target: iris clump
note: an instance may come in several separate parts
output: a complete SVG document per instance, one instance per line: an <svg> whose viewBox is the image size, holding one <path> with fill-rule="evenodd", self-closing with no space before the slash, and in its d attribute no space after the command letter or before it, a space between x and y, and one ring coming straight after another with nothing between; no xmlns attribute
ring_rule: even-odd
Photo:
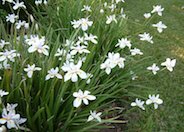
<svg viewBox="0 0 184 132"><path fill-rule="evenodd" d="M6 23L2 23L0 26L5 35L1 35L0 47L1 91L0 89L1 109L2 115L0 119L1 129L21 130L37 132L46 131L52 132L59 131L77 131L82 132L94 130L99 130L115 123L125 123L126 119L123 118L124 110L129 111L135 106L144 111L151 112L148 105L154 104L154 109L159 109L163 105L162 95L149 93L139 100L135 93L130 97L129 90L136 81L150 71L155 75L160 74L165 70L172 72L176 64L176 58L166 56L166 62L156 62L145 55L143 49L134 43L137 43L134 38L138 38L138 42L142 41L147 44L155 44L153 35L147 31L141 31L137 34L128 34L124 32L128 26L129 19L124 8L126 1L122 0L93 1L77 0L65 0L61 1L57 0L53 2L48 0L35 0L36 9L34 6L32 14L26 10L27 8L23 1L3 0L2 4L9 4L12 10L6 17ZM163 33L168 27L161 21L155 24L150 20L153 14L158 14L159 17L163 16L164 8L160 5L155 5L150 13L145 13L144 17L153 27L157 28L158 33ZM19 11L25 11L27 20L22 20ZM11 34L6 33L5 27L7 23L11 26ZM126 100L127 104L120 104L121 100ZM113 108L113 103L119 106ZM148 96L150 97L145 101L142 101ZM20 114L15 111L16 106ZM159 64L164 68L158 67Z"/></svg>

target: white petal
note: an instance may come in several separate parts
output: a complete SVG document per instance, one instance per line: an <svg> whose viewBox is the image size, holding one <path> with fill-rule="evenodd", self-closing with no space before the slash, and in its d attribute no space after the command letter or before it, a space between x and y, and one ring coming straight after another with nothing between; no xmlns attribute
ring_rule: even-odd
<svg viewBox="0 0 184 132"><path fill-rule="evenodd" d="M82 101L80 98L76 98L73 103L73 106L77 108L78 107L81 105Z"/></svg>
<svg viewBox="0 0 184 132"><path fill-rule="evenodd" d="M7 58L5 56L0 56L0 61L3 61Z"/></svg>
<svg viewBox="0 0 184 132"><path fill-rule="evenodd" d="M157 109L158 108L158 104L154 103L154 108Z"/></svg>
<svg viewBox="0 0 184 132"><path fill-rule="evenodd" d="M74 92L73 95L74 97L78 97L80 95L76 92Z"/></svg>
<svg viewBox="0 0 184 132"><path fill-rule="evenodd" d="M92 95L88 95L86 98L89 100L95 100L96 98L96 97Z"/></svg>
<svg viewBox="0 0 184 132"><path fill-rule="evenodd" d="M89 103L89 101L85 98L83 98L83 101L85 105L88 105Z"/></svg>
<svg viewBox="0 0 184 132"><path fill-rule="evenodd" d="M96 119L100 122L101 122L101 118L100 117L96 117Z"/></svg>
<svg viewBox="0 0 184 132"><path fill-rule="evenodd" d="M55 76L59 79L62 79L62 75L58 74Z"/></svg>
<svg viewBox="0 0 184 132"><path fill-rule="evenodd" d="M29 71L27 74L29 78L32 78L33 72L34 71Z"/></svg>
<svg viewBox="0 0 184 132"><path fill-rule="evenodd" d="M136 106L137 105L134 101L133 103L132 101L131 106Z"/></svg>
<svg viewBox="0 0 184 132"><path fill-rule="evenodd" d="M145 110L144 106L139 107L143 110Z"/></svg>
<svg viewBox="0 0 184 132"><path fill-rule="evenodd" d="M82 26L82 30L85 31L88 29L88 25L87 24L83 24Z"/></svg>
<svg viewBox="0 0 184 132"><path fill-rule="evenodd" d="M168 66L167 65L167 69L171 72L173 71L173 68Z"/></svg>
<svg viewBox="0 0 184 132"><path fill-rule="evenodd" d="M158 104L162 104L163 102L163 100L161 99L157 99L156 102Z"/></svg>
<svg viewBox="0 0 184 132"><path fill-rule="evenodd" d="M78 81L78 77L76 73L74 73L73 75L72 73L71 81L73 82L77 82Z"/></svg>
<svg viewBox="0 0 184 132"><path fill-rule="evenodd" d="M83 71L81 70L80 74L78 74L81 79L86 79L87 78L87 74Z"/></svg>
<svg viewBox="0 0 184 132"><path fill-rule="evenodd" d="M80 61L82 60L78 61L77 66L79 69L80 69L82 65L82 61Z"/></svg>
<svg viewBox="0 0 184 132"><path fill-rule="evenodd" d="M49 54L48 50L44 49L43 52L44 55L49 56Z"/></svg>
<svg viewBox="0 0 184 132"><path fill-rule="evenodd" d="M7 120L7 125L8 129L15 128L17 128L14 121L13 120L9 120L8 122Z"/></svg>
<svg viewBox="0 0 184 132"><path fill-rule="evenodd" d="M105 70L108 75L111 73L111 68L106 68Z"/></svg>
<svg viewBox="0 0 184 132"><path fill-rule="evenodd" d="M147 105L151 104L152 102L153 104L152 100L148 99L146 102Z"/></svg>
<svg viewBox="0 0 184 132"><path fill-rule="evenodd" d="M30 46L32 47L29 47L28 52L31 53L36 51L37 50L34 46Z"/></svg>
<svg viewBox="0 0 184 132"><path fill-rule="evenodd" d="M102 112L100 112L95 115L100 116L102 115Z"/></svg>
<svg viewBox="0 0 184 132"><path fill-rule="evenodd" d="M174 67L176 63L176 59L173 59L171 62L171 66Z"/></svg>
<svg viewBox="0 0 184 132"><path fill-rule="evenodd" d="M67 73L66 73L64 77L64 82L65 82L71 79L72 75L73 74Z"/></svg>
<svg viewBox="0 0 184 132"><path fill-rule="evenodd" d="M36 67L34 70L40 71L42 69L40 67Z"/></svg>
<svg viewBox="0 0 184 132"><path fill-rule="evenodd" d="M0 120L0 124L4 124L8 121L5 119L1 118Z"/></svg>
<svg viewBox="0 0 184 132"><path fill-rule="evenodd" d="M45 80L49 80L50 79L50 75L48 74L45 79Z"/></svg>
<svg viewBox="0 0 184 132"><path fill-rule="evenodd" d="M88 118L87 122L91 121L95 118L94 117L90 115Z"/></svg>
<svg viewBox="0 0 184 132"><path fill-rule="evenodd" d="M77 51L75 50L73 50L69 53L72 55L76 55L77 53Z"/></svg>

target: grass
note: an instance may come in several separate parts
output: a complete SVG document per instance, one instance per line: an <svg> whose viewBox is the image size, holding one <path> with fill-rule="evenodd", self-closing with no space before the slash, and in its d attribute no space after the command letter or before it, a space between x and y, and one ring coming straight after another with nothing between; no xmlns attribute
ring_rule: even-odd
<svg viewBox="0 0 184 132"><path fill-rule="evenodd" d="M155 131L164 132L179 132L184 131L183 120L184 122L184 100L183 96L184 88L183 76L184 66L184 37L183 39L184 33L184 9L181 7L184 6L184 1L180 0L159 0L161 1L153 0L129 0L126 5L125 10L130 18L140 23L143 21L143 14L150 11L152 9L152 5L160 4L165 8L163 17L158 17L153 19L153 22L157 22L161 19L168 27L161 36L155 32L153 32L154 36L154 45L142 44L146 55L150 56L154 56L156 62L160 62L166 58L164 57L172 57L177 59L177 64L175 68L175 72L169 74L165 71L155 76L151 76L147 78L143 78L146 83L143 82L143 84L153 88L156 92L160 94L161 98L164 100L164 104L161 109L155 112L151 113L142 112L138 115L134 114L132 120L130 120L129 125L128 131L141 131L151 132ZM142 94L140 90L135 90L139 93ZM149 27L144 31L149 31L150 29ZM134 117L137 116L137 118Z"/></svg>

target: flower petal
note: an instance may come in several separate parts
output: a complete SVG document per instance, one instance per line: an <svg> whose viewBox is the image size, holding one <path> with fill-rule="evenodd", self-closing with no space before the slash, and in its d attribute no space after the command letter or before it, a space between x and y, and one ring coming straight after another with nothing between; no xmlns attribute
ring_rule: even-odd
<svg viewBox="0 0 184 132"><path fill-rule="evenodd" d="M146 102L147 105L151 104L152 102L153 104L152 100L148 99Z"/></svg>
<svg viewBox="0 0 184 132"><path fill-rule="evenodd" d="M78 107L81 105L82 101L82 99L78 98L76 98L73 102L73 106L77 108Z"/></svg>
<svg viewBox="0 0 184 132"><path fill-rule="evenodd" d="M72 73L71 81L73 82L77 82L78 81L78 77L76 73L74 73L73 75Z"/></svg>

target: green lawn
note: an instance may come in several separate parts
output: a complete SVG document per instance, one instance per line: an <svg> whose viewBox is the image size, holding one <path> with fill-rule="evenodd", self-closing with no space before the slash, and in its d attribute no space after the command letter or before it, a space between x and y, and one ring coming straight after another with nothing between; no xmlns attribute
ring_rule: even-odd
<svg viewBox="0 0 184 132"><path fill-rule="evenodd" d="M141 49L144 49L144 53L149 56L153 56L156 63L159 63L163 61L168 57L177 59L177 64L173 73L169 73L168 71L164 71L155 76L151 76L148 78L143 79L146 83L143 82L145 86L151 87L157 92L164 101L164 105L157 110L152 112L152 114L149 112L144 112L140 111L138 115L136 114L138 110L135 110L131 117L133 117L129 121L128 131L134 131L132 132L138 131L143 132L141 131L150 132L180 132L184 131L184 84L183 80L184 66L184 9L181 7L184 6L184 1L182 0L127 0L125 10L128 16L132 19L136 21L141 24L144 20L143 14L152 10L152 5L162 5L165 9L162 17L154 17L150 24L155 23L161 20L169 27L162 34L158 34L156 30L150 25L143 30L151 33L154 37L154 45L146 44L141 44ZM142 94L142 90L137 90L138 93ZM130 24L130 29L132 28Z"/></svg>

